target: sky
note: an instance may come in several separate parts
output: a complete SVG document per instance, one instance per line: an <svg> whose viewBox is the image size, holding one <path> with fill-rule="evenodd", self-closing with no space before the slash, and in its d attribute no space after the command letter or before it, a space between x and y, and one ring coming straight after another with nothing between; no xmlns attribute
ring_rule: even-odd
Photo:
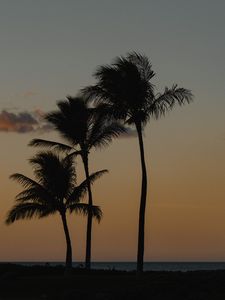
<svg viewBox="0 0 225 300"><path fill-rule="evenodd" d="M63 261L65 256L65 242L59 215L40 220L36 219L19 221L7 227L4 223L7 212L13 205L15 196L21 189L19 185L9 180L9 174L19 172L32 177L32 171L27 161L36 151L26 145L33 138L60 139L42 119L43 113L56 109L56 101L64 99L68 95L74 96L82 88L94 82L93 73L99 65L110 63L117 56L133 51L143 53L149 57L156 75L153 81L157 92L162 92L165 86L171 87L174 83L191 90L194 95L194 103L173 109L166 117L156 121L152 120L145 128L144 137L149 186L146 215L145 261L225 261L225 64L225 2L221 0L169 0L124 1L40 0L2 0L0 4L0 55L1 59L0 78L0 150L0 236L1 242L0 261ZM101 224L94 224L93 235L93 261L135 261L137 248L137 230L140 193L140 164L137 138L133 137L116 139L110 147L90 154L90 169L94 171L107 168L110 172L98 181L93 189L95 203L101 206L104 216ZM72 215L69 220L73 249L73 259L79 261L84 260L86 218ZM82 180L84 175L81 162L77 159L78 179Z"/></svg>

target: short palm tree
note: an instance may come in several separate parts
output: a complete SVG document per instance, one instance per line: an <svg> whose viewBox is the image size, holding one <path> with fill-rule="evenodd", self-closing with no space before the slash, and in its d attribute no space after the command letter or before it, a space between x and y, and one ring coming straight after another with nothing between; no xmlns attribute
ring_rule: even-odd
<svg viewBox="0 0 225 300"><path fill-rule="evenodd" d="M91 183L106 172L108 170L103 170L95 173L90 176L89 181L85 180L80 185L76 186L76 172L73 157L71 156L60 156L52 152L41 152L29 160L33 168L36 181L22 174L16 173L10 176L10 178L20 183L25 189L15 197L16 203L8 213L6 220L6 224L10 224L20 219L30 219L33 217L43 218L56 213L60 213L66 240L67 251L66 249L66 269L69 270L72 266L72 249L71 242L66 215L67 211L71 212L80 213L86 215L89 211L88 205L84 203L80 203L80 201L84 196L87 190L89 182ZM92 215L99 221L100 221L102 214L101 209L97 206L91 206Z"/></svg>
<svg viewBox="0 0 225 300"><path fill-rule="evenodd" d="M52 148L62 151L74 151L73 154L81 156L83 162L86 178L88 185L88 204L91 208L93 204L93 199L91 187L89 180L89 154L91 149L105 146L109 144L113 139L126 131L124 127L116 121L110 121L106 115L100 112L99 108L90 107L82 96L77 97L68 97L67 100L58 102L58 110L50 113L46 115L46 119L61 135L68 143L67 145L52 141L48 141L40 139L35 139L31 141L30 145ZM92 229L92 211L90 208L88 215L86 237L86 251L85 264L87 269L90 269L91 265L91 251Z"/></svg>
<svg viewBox="0 0 225 300"><path fill-rule="evenodd" d="M100 66L94 75L97 81L95 85L82 89L86 98L93 101L104 108L106 113L111 117L117 120L122 120L127 124L134 125L137 131L139 143L142 172L142 183L140 203L139 218L138 244L137 263L137 272L143 272L144 245L144 235L145 213L147 189L147 174L145 160L143 139L142 132L144 127L151 118L158 118L172 108L176 104L181 105L188 103L192 100L192 94L189 89L179 88L175 84L171 89L166 88L162 94L155 94L154 90L154 86L151 81L155 74L147 57L133 52L124 57L117 57L111 65Z"/></svg>

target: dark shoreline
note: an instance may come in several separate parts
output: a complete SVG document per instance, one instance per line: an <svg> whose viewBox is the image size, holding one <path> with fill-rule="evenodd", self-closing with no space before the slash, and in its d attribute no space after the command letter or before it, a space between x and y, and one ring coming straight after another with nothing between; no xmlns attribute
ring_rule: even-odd
<svg viewBox="0 0 225 300"><path fill-rule="evenodd" d="M146 271L141 277L137 277L135 272L127 271L105 270L96 270L86 271L85 269L73 268L71 276L67 277L63 276L64 272L63 266L24 266L16 264L0 263L0 299L53 299L57 300L72 299L107 299L111 300L134 299L151 299L155 300L168 299L208 300L225 299L225 270L209 271L204 271L170 272Z"/></svg>

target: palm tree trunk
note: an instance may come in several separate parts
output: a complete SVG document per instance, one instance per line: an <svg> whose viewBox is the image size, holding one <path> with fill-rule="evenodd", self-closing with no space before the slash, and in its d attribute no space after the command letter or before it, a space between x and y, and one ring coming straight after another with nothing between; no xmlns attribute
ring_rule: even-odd
<svg viewBox="0 0 225 300"><path fill-rule="evenodd" d="M71 241L69 233L68 225L67 224L66 215L65 213L61 213L61 215L64 231L66 239L66 243L67 247L66 252L66 271L70 271L72 268L72 250Z"/></svg>
<svg viewBox="0 0 225 300"><path fill-rule="evenodd" d="M145 210L146 206L147 186L147 174L145 161L144 150L144 146L142 134L142 128L141 123L137 122L136 125L138 136L140 150L140 154L142 171L142 182L141 195L139 213L139 222L138 237L138 241L137 262L137 273L142 273L143 271L144 248L144 241L145 221Z"/></svg>
<svg viewBox="0 0 225 300"><path fill-rule="evenodd" d="M85 265L86 269L90 269L91 267L91 249L92 231L92 211L91 209L93 204L92 195L91 186L89 178L88 156L89 155L84 155L83 160L86 178L88 185L88 203L89 207L87 223L86 238L86 250Z"/></svg>

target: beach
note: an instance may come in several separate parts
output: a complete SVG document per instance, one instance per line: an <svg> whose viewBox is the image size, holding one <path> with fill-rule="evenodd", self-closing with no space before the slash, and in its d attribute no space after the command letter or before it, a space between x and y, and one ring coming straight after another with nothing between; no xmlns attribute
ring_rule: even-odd
<svg viewBox="0 0 225 300"><path fill-rule="evenodd" d="M64 268L61 266L34 266L30 267L12 264L0 264L0 299L99 299L152 299L156 300L167 299L210 299L224 299L225 295L225 271L221 270L211 271L164 272L149 271L138 277L135 272L118 271L108 270L95 270L87 271L84 269L74 268L69 276L64 276Z"/></svg>

